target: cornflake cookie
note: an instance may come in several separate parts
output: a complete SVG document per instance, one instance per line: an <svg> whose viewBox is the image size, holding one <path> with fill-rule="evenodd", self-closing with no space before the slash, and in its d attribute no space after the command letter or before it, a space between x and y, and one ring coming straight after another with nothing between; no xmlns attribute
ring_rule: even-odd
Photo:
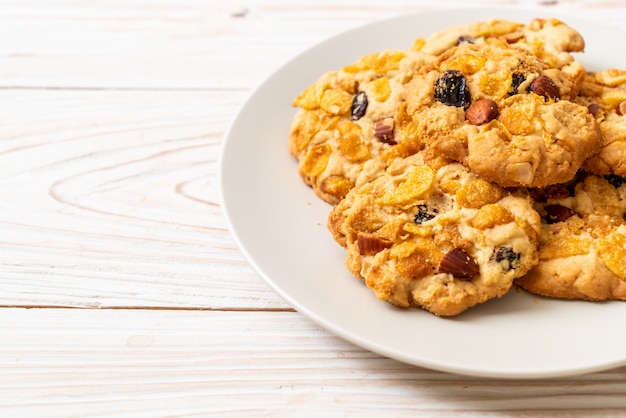
<svg viewBox="0 0 626 418"><path fill-rule="evenodd" d="M310 186L321 199L332 204L337 203L352 187L363 183L381 173L394 158L405 157L422 149L423 143L417 134L411 117L407 114L403 94L405 85L422 66L434 62L434 57L424 53L408 50L404 51L389 50L362 57L359 61L340 70L325 74L296 98L292 104L299 108L292 122L289 137L289 152L298 159L298 172L305 183Z"/></svg>
<svg viewBox="0 0 626 418"><path fill-rule="evenodd" d="M433 67L426 68L409 83L405 91L408 110L417 126L418 135L440 155L464 163L481 177L505 187L522 186L539 187L570 181L586 159L598 151L601 145L600 131L595 119L586 106L573 102L585 76L584 66L574 60L560 69L550 67L525 49L517 48L498 38L489 38L479 45L465 42L442 53Z"/></svg>
<svg viewBox="0 0 626 418"><path fill-rule="evenodd" d="M601 131L603 142L602 147L596 155L586 160L583 166L583 170L600 175L613 174L626 177L626 70L608 69L602 72L592 73L587 73L581 88L579 100L588 107L597 120Z"/></svg>
<svg viewBox="0 0 626 418"><path fill-rule="evenodd" d="M415 49L434 55L438 55L461 42L482 43L495 38L501 39L514 46L528 51L551 67L560 68L574 60L571 52L584 52L585 45L584 38L574 29L563 22L556 19L543 19L537 18L526 24L506 20L496 19L451 27L435 33L426 38L418 39L415 43Z"/></svg>
<svg viewBox="0 0 626 418"><path fill-rule="evenodd" d="M590 300L626 300L626 222L624 218L626 211L626 178L613 175L603 176L580 174L574 182L534 192L537 210L542 214L542 233L539 248L539 263L525 276L516 280L516 284L528 291L539 295L558 298Z"/></svg>
<svg viewBox="0 0 626 418"><path fill-rule="evenodd" d="M335 240L347 249L346 266L351 273L365 282L378 298L403 308L421 307L437 315L449 316L456 315L477 304L507 293L514 279L526 273L537 261L536 248L540 230L540 218L527 197L513 195L502 188L478 177L462 165L433 155L426 150L407 158L397 160L379 177L352 190L329 214L328 226Z"/></svg>

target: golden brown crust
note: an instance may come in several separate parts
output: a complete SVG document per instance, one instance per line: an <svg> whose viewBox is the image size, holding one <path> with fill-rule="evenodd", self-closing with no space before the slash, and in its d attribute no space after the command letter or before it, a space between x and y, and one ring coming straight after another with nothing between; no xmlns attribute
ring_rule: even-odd
<svg viewBox="0 0 626 418"><path fill-rule="evenodd" d="M591 300L626 300L626 222L624 218L626 211L626 179L620 178L580 174L576 181L560 188L547 191L545 195L535 192L535 207L543 216L542 233L539 248L539 263L525 276L515 280L517 284L531 293L557 298Z"/></svg>
<svg viewBox="0 0 626 418"><path fill-rule="evenodd" d="M418 43L418 50L431 54L437 55L457 45L460 39L464 38L476 43L481 43L496 39L504 41L517 48L526 50L551 66L559 68L575 60L570 53L584 51L585 42L581 34L565 23L556 19L545 19L537 18L526 24L507 20L495 19L447 28L431 35Z"/></svg>
<svg viewBox="0 0 626 418"><path fill-rule="evenodd" d="M584 75L584 68L574 61L559 69L546 67L542 61L528 52L510 46L504 42L494 40L483 44L462 44L444 52L430 71L419 74L410 82L405 92L406 101L419 133L427 145L445 157L464 163L480 176L506 187L518 186L541 187L570 180L585 161L599 150L601 143L600 131L597 122L586 106L569 100L575 98ZM479 103L484 104L487 99L494 109L487 118L481 112L478 119L470 111ZM465 88L467 96L463 99L453 95L460 88Z"/></svg>
<svg viewBox="0 0 626 418"><path fill-rule="evenodd" d="M478 177L460 164L446 161L424 152L393 163L387 171L376 179L352 190L330 213L328 223L329 230L336 241L347 249L346 266L353 275L362 279L378 298L400 307L421 307L437 315L456 315L477 304L501 296L508 291L515 277L521 276L535 264L539 227L539 217L525 197L511 195L503 189Z"/></svg>
<svg viewBox="0 0 626 418"><path fill-rule="evenodd" d="M615 174L621 176L626 176L626 70L608 69L601 72L586 74L582 86L579 100L584 104L590 106L595 112L603 142L601 148L597 154L589 158L584 164L583 169L589 172L597 174Z"/></svg>
<svg viewBox="0 0 626 418"><path fill-rule="evenodd" d="M571 180L587 158L595 154L599 148L601 137L593 117L585 107L563 100L553 103L545 103L543 98L534 94L513 96L504 102L501 117L489 124L481 127L480 131L468 137L468 165L478 174L505 187L518 186L542 187ZM522 125L528 121L528 129Z"/></svg>
<svg viewBox="0 0 626 418"><path fill-rule="evenodd" d="M418 39L412 49L384 51L367 55L340 70L326 73L296 98L292 104L299 108L293 120L289 137L289 150L298 161L298 171L303 181L313 188L318 197L334 205L352 188L378 175L393 159L408 157L424 147L420 133L407 113L402 94L408 81L421 69L434 63L435 55L457 44L459 36L471 36L473 42L485 43L500 42L511 44L517 49L564 68L573 64L569 52L582 50L584 43L580 35L563 23L555 20L536 19L525 25L517 22L501 20L491 20L449 29L426 39ZM574 94L576 89L576 74L567 75L566 70L553 76L558 78L562 96ZM456 147L451 141L434 145L445 154L463 162L466 157L465 148ZM358 93L365 93L369 103L365 114L355 119L352 115L352 105ZM450 131L457 113L448 109L442 115L448 122L431 125L431 130L446 129Z"/></svg>
<svg viewBox="0 0 626 418"><path fill-rule="evenodd" d="M399 51L390 50L361 57L359 61L340 70L327 73L306 89L294 100L293 105L299 108L293 119L289 136L289 151L298 161L298 172L305 183L313 188L318 197L332 204L338 203L350 189L374 177L384 170L390 160L410 155L422 149L423 143L416 134L411 117L406 112L406 105L402 97L405 84L420 67L434 60L432 56L414 51ZM361 109L353 110L359 100Z"/></svg>
<svg viewBox="0 0 626 418"><path fill-rule="evenodd" d="M346 268L379 298L400 307L421 307L437 315L457 315L472 306L505 294L513 282L529 292L549 297L586 300L626 300L626 70L610 69L595 73L588 72L570 53L584 50L584 40L574 29L555 19L534 19L528 25L499 19L454 27L417 41L409 51L390 50L363 56L359 61L322 76L293 101L297 111L290 130L289 151L297 159L299 176L324 200L335 205L328 217L328 228L334 240L346 249Z"/></svg>
<svg viewBox="0 0 626 418"><path fill-rule="evenodd" d="M516 280L516 284L529 292L548 297L597 301L606 300L626 300L626 270L623 265L626 258L626 223L622 218L605 215L592 214L581 218L576 215L563 222L544 226L539 247L539 263L525 276Z"/></svg>

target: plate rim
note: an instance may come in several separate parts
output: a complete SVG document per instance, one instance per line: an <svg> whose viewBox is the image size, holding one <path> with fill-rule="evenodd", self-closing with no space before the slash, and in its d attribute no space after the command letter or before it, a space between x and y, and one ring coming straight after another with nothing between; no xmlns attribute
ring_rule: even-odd
<svg viewBox="0 0 626 418"><path fill-rule="evenodd" d="M270 277L248 250L231 216L228 199L225 193L225 177L227 156L232 140L233 132L264 87L268 85L273 79L289 69L295 63L319 49L323 49L340 38L380 25L384 26L399 20L441 16L448 13L462 14L466 12L470 15L481 13L492 15L505 15L512 12L535 13L542 17L557 17L569 23L575 21L595 25L600 24L563 11L547 10L535 7L499 6L497 7L486 7L452 8L411 12L369 22L328 37L306 48L287 60L256 86L237 111L224 135L218 162L218 185L220 204L231 236L247 261L268 286L288 304L312 321L333 334L360 347L389 358L412 365L466 376L511 379L529 379L566 377L605 370L626 365L626 357L612 361L599 362L575 368L555 369L546 371L534 370L527 372L509 370L505 371L479 369L448 364L437 361L425 359L416 362L415 359L376 343L364 337L339 326L316 313L284 289ZM407 37L407 43L416 38L414 35ZM468 19L467 24L475 21ZM620 30L613 26L611 30ZM311 199L318 199L312 195Z"/></svg>

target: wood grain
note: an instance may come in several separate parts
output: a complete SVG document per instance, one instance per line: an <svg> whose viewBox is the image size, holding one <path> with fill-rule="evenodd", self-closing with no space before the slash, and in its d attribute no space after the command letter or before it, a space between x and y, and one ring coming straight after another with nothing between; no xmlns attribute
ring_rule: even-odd
<svg viewBox="0 0 626 418"><path fill-rule="evenodd" d="M96 307L142 306L216 308L285 308L284 304L261 284L242 257L229 235L220 209L216 178L221 138L243 95L185 91L125 91L5 90L0 93L0 107L5 108L3 128L0 132L0 192L3 197L0 214L4 267L0 272L3 290L1 304L5 306L63 306Z"/></svg>
<svg viewBox="0 0 626 418"><path fill-rule="evenodd" d="M413 12L469 6L466 0L454 0L445 2L394 0L381 2L348 0L337 3L327 0L315 2L309 0L295 3L287 0L239 1L157 0L149 3L92 1L86 2L57 1L52 4L37 0L4 0L0 6L0 36L4 41L0 43L0 86L27 88L107 88L230 89L253 88L291 57L322 40L354 27L376 20ZM560 11L584 16L589 19L626 28L626 12L619 1L587 1L514 0L492 1L481 0L472 2L472 6L517 6ZM256 51L254 45L261 45L262 53Z"/></svg>
<svg viewBox="0 0 626 418"><path fill-rule="evenodd" d="M3 309L0 329L0 411L26 416L184 416L221 414L227 416L403 416L418 414L428 416L493 416L504 411L506 416L575 416L577 411L585 411L581 416L611 416L626 407L626 367L576 378L512 381L461 377L407 365L370 353L321 330L299 314L291 312L226 312L115 310L80 310L80 315L70 309Z"/></svg>
<svg viewBox="0 0 626 418"><path fill-rule="evenodd" d="M367 22L411 12L469 6L465 0L438 3L424 0L367 1L213 0L89 1L5 0L0 3L0 368L0 416L22 417L289 416L418 416L439 417L622 416L626 414L626 367L571 378L509 381L457 376L403 364L363 350L323 330L287 305L255 274L231 238L219 204L219 159L223 137L239 108L256 86L291 57L320 41ZM504 0L496 5L565 11L626 29L626 9L620 1ZM476 0L471 5L493 7L496 1Z"/></svg>

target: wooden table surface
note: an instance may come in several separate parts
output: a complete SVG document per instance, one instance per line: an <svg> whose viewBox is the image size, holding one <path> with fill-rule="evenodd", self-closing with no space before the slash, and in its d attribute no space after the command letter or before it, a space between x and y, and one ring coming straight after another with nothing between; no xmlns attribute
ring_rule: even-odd
<svg viewBox="0 0 626 418"><path fill-rule="evenodd" d="M582 376L541 380L499 380L460 376L411 366L373 354L327 332L286 304L257 276L231 238L219 202L218 160L225 132L239 108L258 84L294 55L328 37L369 22L406 13L469 5L467 1L436 2L431 0L350 1L304 0L128 0L122 1L0 0L0 413L4 417L305 416L593 416L626 415L626 366ZM476 5L521 5L576 13L595 21L626 29L626 4L619 1L474 1Z"/></svg>

